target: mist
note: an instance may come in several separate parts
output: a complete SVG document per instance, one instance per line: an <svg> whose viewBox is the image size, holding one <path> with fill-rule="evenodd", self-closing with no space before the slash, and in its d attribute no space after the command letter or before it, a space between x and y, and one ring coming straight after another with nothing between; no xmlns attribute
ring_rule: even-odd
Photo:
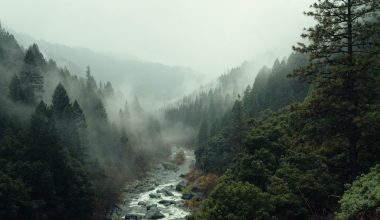
<svg viewBox="0 0 380 220"><path fill-rule="evenodd" d="M101 1L83 0L79 1L71 0L60 1L38 0L34 1L19 0L15 1L1 1L0 6L1 21L18 32L26 33L37 39L41 39L70 46L90 48L99 52L123 58L133 58L156 62L174 66L185 66L204 74L209 79L213 79L231 67L239 64L243 61L258 58L264 56L268 58L259 62L258 66L271 63L275 58L287 56L303 28L311 24L312 20L303 16L302 12L308 8L312 0L289 0L285 1L271 0L235 1L221 0L201 1L203 0L187 1L166 0L160 1L136 0L121 0Z"/></svg>
<svg viewBox="0 0 380 220"><path fill-rule="evenodd" d="M355 195L376 185L379 175L380 92L379 59L380 7L379 0L206 0L1 0L0 5L0 168L0 209L0 219L42 219L105 220L136 219L201 220L227 218L232 219L354 219L365 214L374 219L378 214L380 199L369 195ZM370 208L351 215L352 195Z"/></svg>

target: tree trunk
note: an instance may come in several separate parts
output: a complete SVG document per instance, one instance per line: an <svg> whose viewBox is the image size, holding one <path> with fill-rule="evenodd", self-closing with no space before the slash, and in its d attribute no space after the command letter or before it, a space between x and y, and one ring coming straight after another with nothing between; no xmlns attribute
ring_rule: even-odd
<svg viewBox="0 0 380 220"><path fill-rule="evenodd" d="M350 172L350 181L355 180L358 170L358 152L357 145L359 138L359 133L358 129L356 125L353 121L355 117L356 117L358 113L357 108L358 110L358 104L357 95L355 89L355 73L353 68L354 64L353 59L353 31L352 27L353 23L352 16L352 0L347 0L347 46L348 60L349 70L347 73L346 79L348 94L348 99L353 105L353 107L349 114L350 114L349 121L350 126L346 129L349 129L347 133L349 142L348 151L349 164Z"/></svg>

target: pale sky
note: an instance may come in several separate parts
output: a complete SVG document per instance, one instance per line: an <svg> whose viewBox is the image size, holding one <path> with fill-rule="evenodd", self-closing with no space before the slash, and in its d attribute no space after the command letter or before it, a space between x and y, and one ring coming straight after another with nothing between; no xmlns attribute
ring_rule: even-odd
<svg viewBox="0 0 380 220"><path fill-rule="evenodd" d="M122 56L133 56L149 61L158 62L170 65L179 65L189 67L203 73L219 75L228 69L252 58L258 58L264 54L269 53L281 58L288 55L291 51L291 46L295 44L300 38L303 28L312 25L312 20L303 15L303 11L308 9L313 0L0 0L0 22L16 31L28 34L36 38L67 45L85 47L97 51Z"/></svg>

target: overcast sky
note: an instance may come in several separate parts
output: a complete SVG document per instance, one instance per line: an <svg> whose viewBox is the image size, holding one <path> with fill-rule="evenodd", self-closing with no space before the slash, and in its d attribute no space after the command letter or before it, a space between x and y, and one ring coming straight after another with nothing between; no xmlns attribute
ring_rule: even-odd
<svg viewBox="0 0 380 220"><path fill-rule="evenodd" d="M303 28L308 26L312 23L311 19L304 16L302 12L307 10L312 0L0 0L0 19L2 23L16 31L28 34L36 38L71 46L87 47L96 51L125 56L134 56L146 60L172 65L183 65L208 74L219 74L243 61L269 53L278 57L283 57L291 53L291 46L296 43Z"/></svg>

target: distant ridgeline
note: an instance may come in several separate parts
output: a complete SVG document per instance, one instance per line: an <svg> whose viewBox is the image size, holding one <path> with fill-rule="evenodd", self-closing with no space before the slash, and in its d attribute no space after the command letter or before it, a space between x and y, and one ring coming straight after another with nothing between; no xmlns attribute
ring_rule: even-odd
<svg viewBox="0 0 380 220"><path fill-rule="evenodd" d="M119 195L119 191L123 184L148 170L153 160L165 157L169 154L169 147L162 139L159 122L143 111L136 98L132 106L126 105L116 117L117 124L111 121L106 110L108 104L116 95L110 82L98 86L88 67L86 79L72 75L64 68L57 67L53 60L46 60L35 44L25 50L20 47L13 36L0 27L0 197L0 219L105 219ZM138 122L138 126L131 124Z"/></svg>
<svg viewBox="0 0 380 220"><path fill-rule="evenodd" d="M308 39L309 44L300 43L293 49L297 52L291 55L287 62L276 61L272 69L263 68L257 76L252 87L248 87L242 96L234 97L225 102L223 86L208 93L200 94L196 99L189 102L184 101L178 108L168 110L167 116L199 128L195 151L197 169L189 176L190 182L189 186L195 194L202 192L205 197L204 201L191 200L188 204L193 210L193 216L189 219L290 219L380 219L380 138L380 51L379 40L380 32L379 1L341 0L336 1L318 1L311 8L312 12L306 14L315 18L318 23L301 36ZM219 176L217 182L214 176ZM233 104L232 99L237 99Z"/></svg>
<svg viewBox="0 0 380 220"><path fill-rule="evenodd" d="M198 129L206 126L209 130L207 136L214 135L220 130L231 120L232 114L231 110L235 102L242 106L242 114L247 117L251 117L259 115L264 110L268 110L275 111L291 103L303 101L309 89L308 84L295 79L291 79L287 77L295 69L307 63L307 57L298 53L290 55L288 59L281 62L277 59L271 69L265 67L261 69L257 75L252 73L248 68L249 64L245 63L239 67L232 69L230 72L219 77L217 85L207 91L201 91L190 96L184 98L176 105L164 109L165 118L172 123L182 123L187 126ZM253 85L248 85L249 80L254 80ZM252 76L256 76L255 80Z"/></svg>

